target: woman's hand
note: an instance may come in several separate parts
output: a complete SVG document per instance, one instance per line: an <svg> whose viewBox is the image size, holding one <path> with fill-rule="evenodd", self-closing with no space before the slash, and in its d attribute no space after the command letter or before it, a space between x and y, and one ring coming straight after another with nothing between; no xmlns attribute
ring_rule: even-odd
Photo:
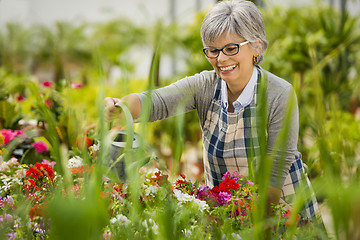
<svg viewBox="0 0 360 240"><path fill-rule="evenodd" d="M119 102L123 102L122 99L116 98L106 97L104 100L105 111L105 115L107 120L110 121L116 118L120 118L121 116L121 108L115 106L115 104Z"/></svg>
<svg viewBox="0 0 360 240"><path fill-rule="evenodd" d="M125 96L121 99L117 98L106 97L104 100L105 111L105 115L108 121L121 118L122 116L122 111L120 107L115 106L116 103L121 102L125 104L129 109L134 120L138 118L140 116L141 110L141 103L139 98L134 94L130 94L130 95Z"/></svg>

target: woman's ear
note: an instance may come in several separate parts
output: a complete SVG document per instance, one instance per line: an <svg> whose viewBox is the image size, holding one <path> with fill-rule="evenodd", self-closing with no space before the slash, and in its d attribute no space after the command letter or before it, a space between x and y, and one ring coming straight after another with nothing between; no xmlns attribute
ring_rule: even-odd
<svg viewBox="0 0 360 240"><path fill-rule="evenodd" d="M261 39L258 38L256 42L254 43L256 44L255 47L256 45L255 50L258 54L262 51L262 44L260 43L262 43Z"/></svg>

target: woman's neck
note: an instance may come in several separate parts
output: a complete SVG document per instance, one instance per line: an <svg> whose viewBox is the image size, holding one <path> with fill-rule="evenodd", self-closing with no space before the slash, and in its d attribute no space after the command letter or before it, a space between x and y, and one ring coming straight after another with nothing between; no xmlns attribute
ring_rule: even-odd
<svg viewBox="0 0 360 240"><path fill-rule="evenodd" d="M239 81L229 84L228 82L227 85L228 101L229 105L233 105L232 104L240 95L248 83L253 73L253 71L248 71L247 74L240 78ZM244 80L245 79L247 80Z"/></svg>

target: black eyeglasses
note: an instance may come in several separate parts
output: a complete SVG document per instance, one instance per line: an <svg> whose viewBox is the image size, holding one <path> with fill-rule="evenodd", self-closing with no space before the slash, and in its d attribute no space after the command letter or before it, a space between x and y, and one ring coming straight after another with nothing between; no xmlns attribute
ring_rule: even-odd
<svg viewBox="0 0 360 240"><path fill-rule="evenodd" d="M246 41L241 43L235 44L233 43L225 45L223 48L208 47L203 49L204 54L209 58L217 58L219 55L221 50L225 55L230 56L237 54L239 52L239 48L244 45L248 43L250 41Z"/></svg>

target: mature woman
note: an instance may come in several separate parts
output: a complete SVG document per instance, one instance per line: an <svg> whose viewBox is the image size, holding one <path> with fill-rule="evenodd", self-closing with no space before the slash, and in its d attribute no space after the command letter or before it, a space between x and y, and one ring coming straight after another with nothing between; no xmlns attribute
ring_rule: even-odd
<svg viewBox="0 0 360 240"><path fill-rule="evenodd" d="M251 158L256 164L256 158L259 153L259 144L257 136L256 116L255 111L259 103L259 92L260 86L266 86L266 97L267 115L267 149L269 154L274 153L275 157L272 166L268 202L277 203L281 196L283 200L295 193L294 188L301 181L309 187L309 181L303 174L304 170L300 155L297 150L298 130L298 112L295 94L291 85L286 81L258 67L268 44L266 40L264 26L261 13L251 1L233 0L218 2L205 16L201 29L201 35L204 47L203 52L213 67L214 71L204 71L193 76L184 78L168 86L156 90L151 93L152 105L150 121L154 121L170 117L174 115L180 103L185 105L184 112L196 109L199 117L203 135L203 154L205 182L209 187L220 183L223 173L237 171L244 174L248 173L248 163ZM109 116L114 115L116 102L122 101L127 104L134 118L138 118L147 95L146 93L128 95L121 99L107 97L105 101ZM292 98L295 107L291 110L291 114L285 149L275 144L277 138L284 125L287 112L287 104ZM317 204L315 198L308 201L301 214L303 219L311 219L317 210Z"/></svg>

